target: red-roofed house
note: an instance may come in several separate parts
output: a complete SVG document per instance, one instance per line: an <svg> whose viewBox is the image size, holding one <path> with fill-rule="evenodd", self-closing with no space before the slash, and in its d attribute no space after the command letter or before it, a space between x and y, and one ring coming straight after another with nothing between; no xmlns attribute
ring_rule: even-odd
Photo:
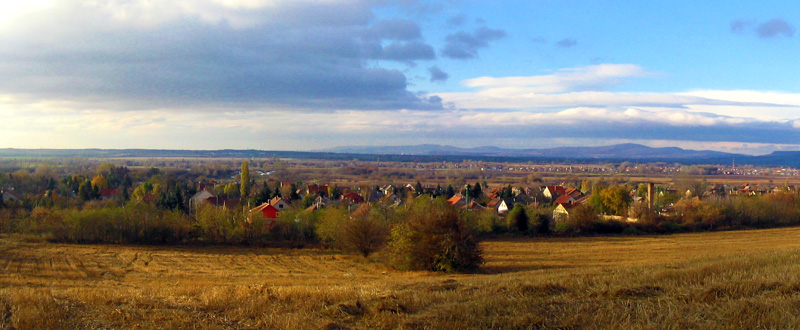
<svg viewBox="0 0 800 330"><path fill-rule="evenodd" d="M256 212L261 212L264 218L269 219L275 219L278 217L279 211L278 209L268 203L263 203L263 204L255 208L250 210L251 213Z"/></svg>
<svg viewBox="0 0 800 330"><path fill-rule="evenodd" d="M283 210L288 208L288 203L287 203L280 197L276 196L269 201L270 206L271 205L278 210Z"/></svg>
<svg viewBox="0 0 800 330"><path fill-rule="evenodd" d="M543 193L544 197L551 199L555 199L567 193L564 187L559 185L560 186L547 186L543 189Z"/></svg>
<svg viewBox="0 0 800 330"><path fill-rule="evenodd" d="M118 189L104 188L106 189L101 189L99 192L101 200L116 199L118 198L119 194L119 193Z"/></svg>
<svg viewBox="0 0 800 330"><path fill-rule="evenodd" d="M350 202L355 204L362 203L364 202L364 198L358 194L353 192L349 192L347 193L346 193L341 196L341 200L346 201L350 201Z"/></svg>
<svg viewBox="0 0 800 330"><path fill-rule="evenodd" d="M452 205L456 205L460 204L462 205L466 203L465 199L460 195L456 194L458 195L455 195L446 201L448 204Z"/></svg>

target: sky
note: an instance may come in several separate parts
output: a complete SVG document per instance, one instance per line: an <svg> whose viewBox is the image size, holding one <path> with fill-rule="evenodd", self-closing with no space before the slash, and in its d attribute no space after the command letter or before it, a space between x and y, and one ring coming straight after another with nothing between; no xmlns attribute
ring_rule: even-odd
<svg viewBox="0 0 800 330"><path fill-rule="evenodd" d="M467 147L543 148L637 143L654 147L670 146L762 155L778 150L800 150L800 34L800 1L597 1L233 0L49 0L2 1L0 10L0 148L95 148L315 150L338 146L440 144Z"/></svg>

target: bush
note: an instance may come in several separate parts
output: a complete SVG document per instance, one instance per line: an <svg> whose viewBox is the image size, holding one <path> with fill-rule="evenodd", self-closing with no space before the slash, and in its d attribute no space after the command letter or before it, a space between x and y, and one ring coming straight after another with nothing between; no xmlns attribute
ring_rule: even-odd
<svg viewBox="0 0 800 330"><path fill-rule="evenodd" d="M387 239L389 231L389 224L385 221L382 213L377 211L372 213L372 207L367 204L363 204L350 215L345 214L343 210L331 209L326 210L319 224L317 233L326 245L348 251L356 252L366 257L383 247Z"/></svg>
<svg viewBox="0 0 800 330"><path fill-rule="evenodd" d="M478 240L459 213L457 209L448 205L441 199L432 201L417 201L408 213L406 221L394 227L391 233L388 251L390 262L398 268L404 270L422 270L452 272L474 271L483 263L482 253Z"/></svg>

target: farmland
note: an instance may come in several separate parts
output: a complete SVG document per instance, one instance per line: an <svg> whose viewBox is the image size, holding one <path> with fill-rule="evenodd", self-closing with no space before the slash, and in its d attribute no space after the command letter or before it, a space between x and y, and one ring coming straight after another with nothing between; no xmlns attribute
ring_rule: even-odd
<svg viewBox="0 0 800 330"><path fill-rule="evenodd" d="M338 329L395 328L420 329L481 328L797 328L800 324L796 311L800 300L800 228L780 229L681 234L662 236L494 239L482 243L486 262L479 273L454 275L423 272L399 272L380 263L380 254L369 259L316 248L297 249L237 247L169 247L54 244L36 237L12 235L0 237L0 327L21 329L52 328L96 329L101 328L282 329Z"/></svg>

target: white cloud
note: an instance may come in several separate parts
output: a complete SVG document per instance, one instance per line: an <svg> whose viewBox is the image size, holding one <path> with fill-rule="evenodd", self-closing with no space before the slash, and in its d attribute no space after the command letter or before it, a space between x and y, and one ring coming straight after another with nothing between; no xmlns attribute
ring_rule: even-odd
<svg viewBox="0 0 800 330"><path fill-rule="evenodd" d="M482 88L490 90L508 91L537 94L544 93L561 93L575 91L605 89L619 83L621 78L643 77L649 74L644 69L637 65L629 64L603 64L583 67L562 69L550 75L507 77L481 77L462 81L465 86L476 88Z"/></svg>

